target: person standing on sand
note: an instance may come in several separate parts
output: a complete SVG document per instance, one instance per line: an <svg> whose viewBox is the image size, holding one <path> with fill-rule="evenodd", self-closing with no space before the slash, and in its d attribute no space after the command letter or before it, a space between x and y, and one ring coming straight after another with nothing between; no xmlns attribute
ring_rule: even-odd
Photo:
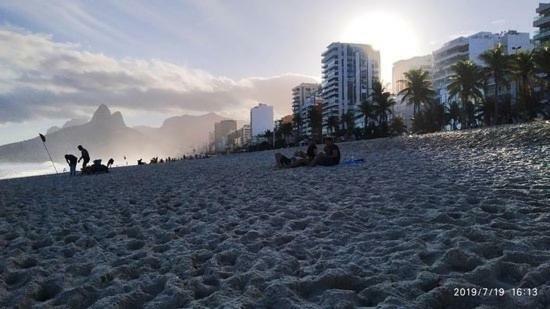
<svg viewBox="0 0 550 309"><path fill-rule="evenodd" d="M79 163L82 159L83 160L82 169L84 171L86 167L90 160L90 157L88 152L82 145L78 145L77 149L81 151L81 156L78 160Z"/></svg>
<svg viewBox="0 0 550 309"><path fill-rule="evenodd" d="M68 164L70 168L70 176L72 176L76 175L76 167L78 158L75 156L71 154L66 154L65 157L66 161Z"/></svg>
<svg viewBox="0 0 550 309"><path fill-rule="evenodd" d="M311 163L310 166L320 165L323 166L329 166L338 165L340 162L340 151L338 146L334 143L334 139L331 137L325 137L325 143L324 152L320 152Z"/></svg>

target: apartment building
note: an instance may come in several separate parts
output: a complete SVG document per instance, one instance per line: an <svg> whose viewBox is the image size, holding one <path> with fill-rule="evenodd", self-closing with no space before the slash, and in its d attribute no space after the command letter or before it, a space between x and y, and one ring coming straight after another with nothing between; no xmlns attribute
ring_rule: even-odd
<svg viewBox="0 0 550 309"><path fill-rule="evenodd" d="M371 92L373 83L380 80L380 52L365 44L359 44L335 42L330 44L322 55L322 78L323 120L325 130L327 126L327 121L330 116L337 116L341 119L343 115L350 111L356 114L356 126L363 127L363 117L360 117L360 105L362 101L367 99Z"/></svg>

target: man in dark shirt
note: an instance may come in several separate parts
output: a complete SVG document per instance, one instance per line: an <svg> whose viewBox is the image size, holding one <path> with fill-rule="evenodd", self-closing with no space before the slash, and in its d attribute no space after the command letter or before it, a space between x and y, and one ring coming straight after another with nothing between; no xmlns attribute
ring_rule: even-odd
<svg viewBox="0 0 550 309"><path fill-rule="evenodd" d="M90 157L88 151L80 145L78 145L77 149L81 151L81 156L78 160L79 163L82 159L83 160L82 169L84 171L87 165L90 160Z"/></svg>
<svg viewBox="0 0 550 309"><path fill-rule="evenodd" d="M340 151L338 146L334 142L334 138L330 137L325 138L325 143L324 152L319 153L311 163L311 166L319 165L324 166L329 166L338 165L340 161Z"/></svg>
<svg viewBox="0 0 550 309"><path fill-rule="evenodd" d="M66 154L65 157L66 161L68 164L70 168L70 175L72 176L76 175L76 167L78 158L75 156L71 154Z"/></svg>

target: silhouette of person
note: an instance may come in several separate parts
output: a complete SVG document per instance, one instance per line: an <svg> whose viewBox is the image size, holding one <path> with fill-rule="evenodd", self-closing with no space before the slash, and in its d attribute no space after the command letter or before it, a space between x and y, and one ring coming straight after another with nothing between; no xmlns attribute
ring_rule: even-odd
<svg viewBox="0 0 550 309"><path fill-rule="evenodd" d="M75 156L71 154L66 154L65 157L66 161L68 164L70 168L70 175L72 176L76 175L76 167L78 158Z"/></svg>
<svg viewBox="0 0 550 309"><path fill-rule="evenodd" d="M82 145L78 145L77 149L81 151L81 156L78 160L79 163L83 159L82 170L86 170L85 169L90 160L90 157L88 152Z"/></svg>
<svg viewBox="0 0 550 309"><path fill-rule="evenodd" d="M115 159L111 158L108 160L107 167L109 168L114 164L114 160Z"/></svg>

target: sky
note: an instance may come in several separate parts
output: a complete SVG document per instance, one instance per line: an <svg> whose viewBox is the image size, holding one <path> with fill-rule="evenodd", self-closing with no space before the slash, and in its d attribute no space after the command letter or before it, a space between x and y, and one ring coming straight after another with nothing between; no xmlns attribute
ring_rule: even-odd
<svg viewBox="0 0 550 309"><path fill-rule="evenodd" d="M499 32L512 29L531 33L538 0L430 0L288 1L249 0L133 1L47 1L5 0L0 2L0 145L33 137L54 125L60 126L69 119L89 117L101 102L122 112L128 125L159 126L165 118L176 115L215 112L228 117L248 120L248 109L260 101L274 106L276 117L290 113L290 92L292 87L300 82L321 81L321 52L333 41L370 44L381 52L383 82L391 82L391 66L393 62L411 57L430 53L451 39L481 31Z"/></svg>

